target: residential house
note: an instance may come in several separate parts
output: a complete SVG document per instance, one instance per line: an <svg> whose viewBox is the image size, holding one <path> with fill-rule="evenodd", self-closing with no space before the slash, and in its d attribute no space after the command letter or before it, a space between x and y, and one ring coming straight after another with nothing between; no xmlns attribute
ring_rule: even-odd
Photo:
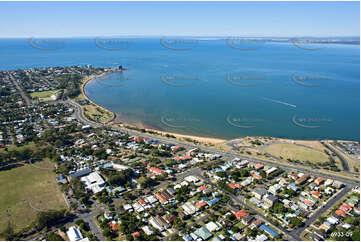
<svg viewBox="0 0 361 242"><path fill-rule="evenodd" d="M205 225L206 229L210 231L211 232L217 231L221 229L222 227L217 221L216 223L212 221L210 222L209 222L206 224Z"/></svg>
<svg viewBox="0 0 361 242"><path fill-rule="evenodd" d="M245 225L249 225L253 220L254 218L250 215L248 214L242 217L241 222Z"/></svg>
<svg viewBox="0 0 361 242"><path fill-rule="evenodd" d="M300 178L297 179L295 183L298 185L301 185L305 183L309 177L309 175L307 174L302 175Z"/></svg>
<svg viewBox="0 0 361 242"><path fill-rule="evenodd" d="M265 203L268 207L272 207L273 206L276 201L277 203L278 198L270 194L268 194L268 195L263 198L265 199L263 199Z"/></svg>
<svg viewBox="0 0 361 242"><path fill-rule="evenodd" d="M194 233L198 236L203 240L208 240L211 236L212 238L212 235L206 228L202 227L198 229L194 232Z"/></svg>
<svg viewBox="0 0 361 242"><path fill-rule="evenodd" d="M264 197L263 196L267 194L267 190L263 188L258 188L260 189L257 189L251 193L258 199L260 200Z"/></svg>
<svg viewBox="0 0 361 242"><path fill-rule="evenodd" d="M321 177L319 177L315 179L314 183L318 185L321 185L324 181L325 180Z"/></svg>

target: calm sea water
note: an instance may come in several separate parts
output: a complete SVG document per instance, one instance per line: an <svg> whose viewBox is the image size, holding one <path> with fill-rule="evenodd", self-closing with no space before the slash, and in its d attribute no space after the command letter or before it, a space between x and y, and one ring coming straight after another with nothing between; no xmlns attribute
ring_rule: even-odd
<svg viewBox="0 0 361 242"><path fill-rule="evenodd" d="M97 103L115 112L128 122L142 122L145 126L172 132L229 139L244 136L272 136L299 139L335 139L360 140L360 47L352 45L306 45L316 49L310 50L297 47L290 43L266 43L217 40L183 40L151 38L145 39L99 39L33 40L29 43L28 39L0 39L0 70L37 67L91 64L95 66L113 67L122 65L129 70L101 78L88 84L85 89L89 97Z"/></svg>

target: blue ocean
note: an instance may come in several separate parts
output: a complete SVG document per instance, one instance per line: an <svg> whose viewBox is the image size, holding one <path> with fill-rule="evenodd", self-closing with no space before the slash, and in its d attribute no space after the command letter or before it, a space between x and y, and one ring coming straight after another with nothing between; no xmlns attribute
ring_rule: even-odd
<svg viewBox="0 0 361 242"><path fill-rule="evenodd" d="M118 114L121 119L129 123L141 124L146 127L177 133L228 139L246 136L270 136L297 139L327 139L360 140L360 46L343 44L303 44L284 42L245 41L234 39L208 38L176 39L175 38L132 38L112 39L96 38L39 40L31 39L0 39L0 69L4 70L53 66L90 65L105 67L122 67L128 69L120 73L115 73L90 82L85 88L87 95L95 102Z"/></svg>

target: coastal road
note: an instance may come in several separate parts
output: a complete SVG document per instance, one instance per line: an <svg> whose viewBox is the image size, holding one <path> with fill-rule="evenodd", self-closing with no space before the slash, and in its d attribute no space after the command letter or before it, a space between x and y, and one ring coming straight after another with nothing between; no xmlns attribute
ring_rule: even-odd
<svg viewBox="0 0 361 242"><path fill-rule="evenodd" d="M323 178L327 178L335 180L339 180L345 184L354 185L360 185L359 181L347 178L346 177L334 174L327 174L316 170L298 167L277 163L273 161L262 159L246 157L239 154L233 151L227 152L213 148L207 148L203 147L199 149L207 152L214 153L221 155L225 158L229 159L233 159L238 158L248 160L252 162L261 163L266 165L273 166L280 168L288 172L300 172L311 175L316 176L322 176ZM189 149L196 148L200 148L195 145L190 144L172 140L165 138L156 137L151 135L133 131L124 130L117 128L117 129L130 135L134 135L141 136L151 139L170 144L181 145ZM76 112L75 115L78 120L82 122L95 128L106 127L106 125L101 124L90 121L85 118L81 110L81 106L78 104L68 100L62 102L67 103L75 107Z"/></svg>
<svg viewBox="0 0 361 242"><path fill-rule="evenodd" d="M76 118L83 123L87 125L89 125L95 128L99 128L104 126L104 125L91 121L85 118L82 109L82 107L78 104L70 100L64 100L66 101L62 101L59 103L64 103L72 106L75 110L75 118Z"/></svg>

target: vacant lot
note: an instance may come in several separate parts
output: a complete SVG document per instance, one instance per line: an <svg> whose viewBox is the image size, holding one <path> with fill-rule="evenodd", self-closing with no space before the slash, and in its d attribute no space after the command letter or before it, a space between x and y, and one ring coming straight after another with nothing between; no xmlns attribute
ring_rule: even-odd
<svg viewBox="0 0 361 242"><path fill-rule="evenodd" d="M60 209L66 208L65 200L55 180L56 174L49 170L36 168L50 168L54 166L49 160L35 163L37 167L27 164L7 170L0 171L0 228L6 228L9 219L16 232L17 231L25 227L35 220L37 210Z"/></svg>
<svg viewBox="0 0 361 242"><path fill-rule="evenodd" d="M329 161L328 156L324 153L320 151L305 147L297 145L291 144L272 144L265 148L265 151L277 157L281 157L280 156L284 159L291 159L303 161L318 162L327 162Z"/></svg>

